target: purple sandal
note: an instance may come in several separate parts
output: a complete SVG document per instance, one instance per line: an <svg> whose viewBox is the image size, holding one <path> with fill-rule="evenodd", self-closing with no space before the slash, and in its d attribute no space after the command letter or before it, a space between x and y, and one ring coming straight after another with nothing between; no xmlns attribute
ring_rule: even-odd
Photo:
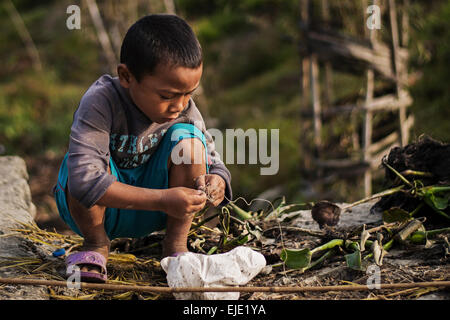
<svg viewBox="0 0 450 320"><path fill-rule="evenodd" d="M176 257L184 253L187 253L185 252L176 252L172 254L168 257Z"/></svg>
<svg viewBox="0 0 450 320"><path fill-rule="evenodd" d="M80 271L80 280L86 282L95 282L102 283L106 282L107 278L106 260L104 256L97 252L93 251L81 251L69 255L66 259L66 267L67 265L66 276L68 277L72 276L76 271L72 269L74 265L92 265L97 266L101 268L101 273L95 272ZM69 272L69 267L73 270L73 272Z"/></svg>

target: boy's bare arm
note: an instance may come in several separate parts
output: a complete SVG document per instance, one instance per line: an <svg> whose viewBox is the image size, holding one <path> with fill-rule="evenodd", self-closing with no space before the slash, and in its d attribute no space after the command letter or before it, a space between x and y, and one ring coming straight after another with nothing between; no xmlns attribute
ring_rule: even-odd
<svg viewBox="0 0 450 320"><path fill-rule="evenodd" d="M202 209L205 205L207 200L206 195L203 191L182 187L178 187L166 189L150 189L132 186L116 181L110 185L102 197L97 201L97 205L114 208L153 211L161 211L173 217L182 219L187 217Z"/></svg>

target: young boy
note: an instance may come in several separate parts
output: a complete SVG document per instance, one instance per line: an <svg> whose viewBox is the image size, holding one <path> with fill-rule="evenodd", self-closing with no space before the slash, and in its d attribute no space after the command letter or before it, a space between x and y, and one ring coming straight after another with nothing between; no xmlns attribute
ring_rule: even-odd
<svg viewBox="0 0 450 320"><path fill-rule="evenodd" d="M202 53L200 45L192 30L185 21L175 15L150 15L138 20L128 31L121 46L120 63L117 68L118 77L103 75L85 93L75 114L70 135L69 149L62 163L54 193L60 216L73 230L84 238L83 248L66 258L68 276L72 275L76 264L80 269L81 281L102 282L107 280L106 263L110 247L110 240L120 237L141 237L157 230L166 229L163 245L163 257L187 251L187 236L194 213L202 209L208 200L214 206L225 205L232 195L230 174L214 148L214 142L206 130L202 117L190 96L199 85L202 73ZM204 191L206 187L213 192L207 196ZM186 161L175 161L181 157Z"/></svg>

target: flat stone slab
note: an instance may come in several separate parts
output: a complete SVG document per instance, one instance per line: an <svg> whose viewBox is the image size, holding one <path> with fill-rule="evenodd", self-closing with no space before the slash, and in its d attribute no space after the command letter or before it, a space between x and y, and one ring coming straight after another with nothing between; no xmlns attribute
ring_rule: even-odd
<svg viewBox="0 0 450 320"><path fill-rule="evenodd" d="M345 210L342 210L339 221L336 228L343 228L360 226L365 224L382 223L382 214L374 214L370 213L370 209L377 201L377 200L364 203L356 206ZM297 218L292 220L292 226L310 229L313 230L320 230L317 222L313 220L311 214L311 210L302 210ZM343 203L337 204L341 209L348 204Z"/></svg>
<svg viewBox="0 0 450 320"><path fill-rule="evenodd" d="M25 162L22 158L15 156L5 156L0 158L0 261L4 261L7 257L36 257L36 252L32 251L27 240L17 236L9 236L13 229L21 226L19 222L32 224L36 211L35 207L32 202L30 189L28 183L28 175ZM17 285L17 286L8 285L4 286L0 286L0 300L10 299L19 300L17 299L35 300L49 299L46 290L42 287ZM0 277L17 277L23 275L17 270L0 269Z"/></svg>

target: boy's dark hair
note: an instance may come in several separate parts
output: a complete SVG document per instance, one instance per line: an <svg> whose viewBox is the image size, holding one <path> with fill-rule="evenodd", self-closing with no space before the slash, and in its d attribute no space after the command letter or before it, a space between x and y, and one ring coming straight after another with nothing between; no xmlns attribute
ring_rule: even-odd
<svg viewBox="0 0 450 320"><path fill-rule="evenodd" d="M139 82L145 74L151 74L159 63L169 63L175 66L179 66L191 68L196 68L200 66L202 62L202 49L192 29L184 20L177 16L166 14L153 14L141 18L130 27L126 34L121 47L120 58L120 62L127 65L130 71Z"/></svg>

